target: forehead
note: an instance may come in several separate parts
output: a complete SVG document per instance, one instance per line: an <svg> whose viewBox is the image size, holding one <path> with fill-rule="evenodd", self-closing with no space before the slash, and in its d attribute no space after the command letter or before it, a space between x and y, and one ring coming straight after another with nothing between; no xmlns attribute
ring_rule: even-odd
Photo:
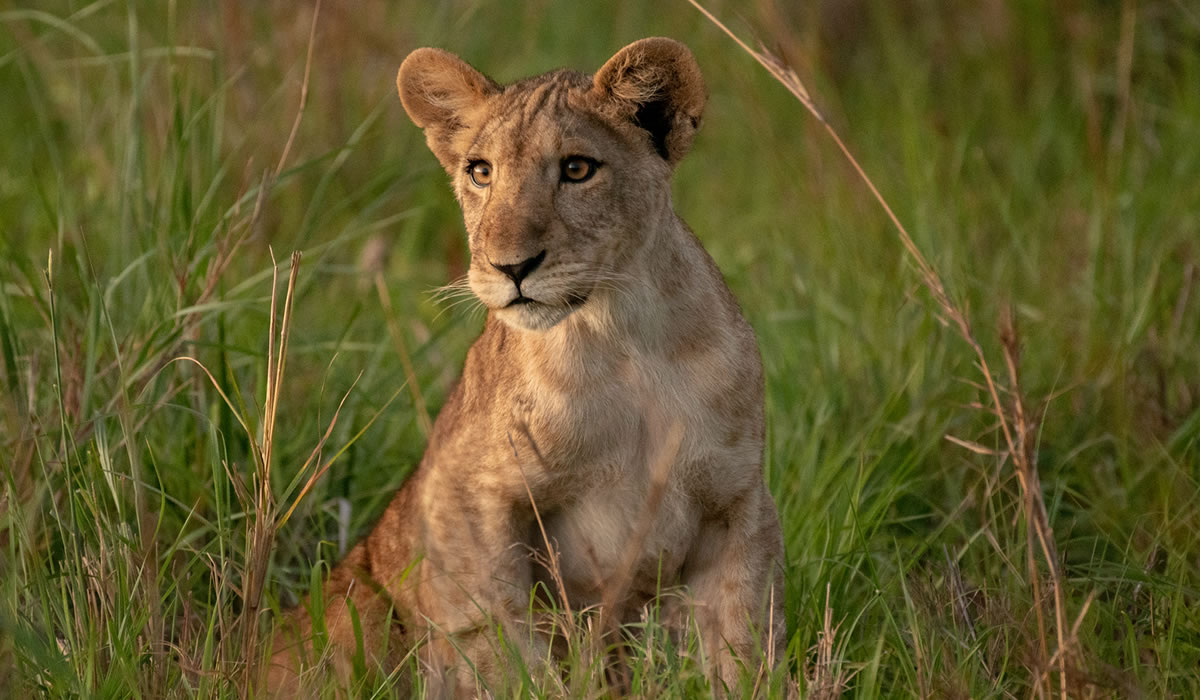
<svg viewBox="0 0 1200 700"><path fill-rule="evenodd" d="M485 117L475 133L468 154L481 155L484 149L493 157L512 159L536 156L540 152L568 149L573 145L615 145L621 141L619 134L588 106L588 93L593 85L590 76L570 71L557 71L511 84L490 100Z"/></svg>

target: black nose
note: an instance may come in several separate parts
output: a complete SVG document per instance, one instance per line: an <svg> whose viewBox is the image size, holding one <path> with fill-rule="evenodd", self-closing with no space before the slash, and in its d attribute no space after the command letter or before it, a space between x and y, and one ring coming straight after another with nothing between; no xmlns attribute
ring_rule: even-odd
<svg viewBox="0 0 1200 700"><path fill-rule="evenodd" d="M516 264L498 264L488 261L492 266L507 276L519 287L522 281L542 263L546 255L546 251L544 250L536 255Z"/></svg>

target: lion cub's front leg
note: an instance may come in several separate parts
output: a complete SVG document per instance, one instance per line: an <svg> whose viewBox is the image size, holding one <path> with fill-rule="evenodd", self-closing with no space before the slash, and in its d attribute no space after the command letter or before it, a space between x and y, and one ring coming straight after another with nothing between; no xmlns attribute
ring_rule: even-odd
<svg viewBox="0 0 1200 700"><path fill-rule="evenodd" d="M545 658L544 647L531 633L528 621L529 599L533 581L531 556L523 538L532 516L526 514L527 508L490 494L451 488L437 491L439 497L426 503L425 561L419 595L419 607L429 626L429 643L421 650L421 660L426 668L430 697L475 697L482 688L477 688L478 678L492 687L503 681L506 653L501 646L499 628L506 643L514 644L527 664L536 665Z"/></svg>
<svg viewBox="0 0 1200 700"><path fill-rule="evenodd" d="M741 664L750 670L769 669L781 659L786 645L786 627L783 609L783 544L776 508L765 485L759 484L740 496L721 512L708 514L685 565L684 579L693 597L707 664L718 682L734 690Z"/></svg>
<svg viewBox="0 0 1200 700"><path fill-rule="evenodd" d="M356 653L367 668L380 668L386 672L398 665L403 657L407 641L401 614L382 584L371 576L369 553L365 542L355 546L331 573L324 585L324 617L322 625L325 642L320 655L313 646L316 626L309 616L308 606L302 605L290 611L284 624L277 630L271 657L267 666L264 690L267 697L295 697L306 689L305 671L327 666L346 684L352 679Z"/></svg>

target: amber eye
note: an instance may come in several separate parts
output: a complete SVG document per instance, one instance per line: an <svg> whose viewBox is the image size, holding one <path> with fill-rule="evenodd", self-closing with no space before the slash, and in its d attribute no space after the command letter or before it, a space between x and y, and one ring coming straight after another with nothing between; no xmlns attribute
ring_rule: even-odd
<svg viewBox="0 0 1200 700"><path fill-rule="evenodd" d="M481 188L486 187L491 183L492 177L492 167L489 162L482 160L474 160L469 162L466 170L473 184L477 187Z"/></svg>
<svg viewBox="0 0 1200 700"><path fill-rule="evenodd" d="M591 178L594 174L599 165L598 161L590 158L579 156L572 156L563 160L561 167L561 175L563 181L578 183L583 182Z"/></svg>

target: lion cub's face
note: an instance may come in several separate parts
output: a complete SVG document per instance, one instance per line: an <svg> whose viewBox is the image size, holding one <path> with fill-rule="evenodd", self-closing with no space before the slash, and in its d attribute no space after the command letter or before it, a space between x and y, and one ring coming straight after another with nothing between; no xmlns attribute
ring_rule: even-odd
<svg viewBox="0 0 1200 700"><path fill-rule="evenodd" d="M662 208L653 206L665 190L668 171L652 151L634 145L582 105L591 81L573 81L570 74L558 74L513 87L491 99L453 174L456 193L461 204L472 256L469 277L471 289L498 317L515 326L531 329L549 328L586 303L597 289L622 284L622 272L644 233L636 214Z"/></svg>
<svg viewBox="0 0 1200 700"><path fill-rule="evenodd" d="M706 98L697 66L685 47L669 39L645 39L621 50L593 77L562 70L501 88L452 55L435 49L418 49L406 59L397 78L401 97L413 121L426 130L427 141L452 178L464 215L472 259L468 277L472 291L498 317L519 329L547 330L586 304L592 296L630 285L629 267L670 213L669 180L672 166L687 152Z"/></svg>

